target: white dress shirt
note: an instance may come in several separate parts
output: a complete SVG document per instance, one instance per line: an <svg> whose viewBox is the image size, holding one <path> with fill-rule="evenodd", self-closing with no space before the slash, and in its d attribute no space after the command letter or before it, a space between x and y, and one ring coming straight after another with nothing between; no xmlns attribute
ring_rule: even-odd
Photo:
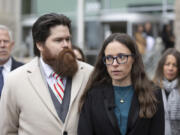
<svg viewBox="0 0 180 135"><path fill-rule="evenodd" d="M3 65L2 64L3 68L3 69L2 73L4 78L4 81L7 75L11 70L12 64L12 58L8 58L10 59Z"/></svg>

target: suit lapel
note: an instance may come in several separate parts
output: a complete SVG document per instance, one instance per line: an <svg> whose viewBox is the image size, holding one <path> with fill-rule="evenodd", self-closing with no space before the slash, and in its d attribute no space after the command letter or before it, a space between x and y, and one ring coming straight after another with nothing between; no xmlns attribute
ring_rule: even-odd
<svg viewBox="0 0 180 135"><path fill-rule="evenodd" d="M16 63L14 59L12 57L12 62L11 71L15 69L16 67Z"/></svg>
<svg viewBox="0 0 180 135"><path fill-rule="evenodd" d="M83 70L83 68L80 64L78 65L79 67L78 66L79 69L72 79L71 95L70 103L70 107L71 106L77 95L80 89L83 82L84 74L81 73L81 70Z"/></svg>
<svg viewBox="0 0 180 135"><path fill-rule="evenodd" d="M44 104L49 110L56 118L61 124L62 122L60 120L56 111L49 92L48 89L48 87L46 82L43 78L43 76L40 70L40 66L39 61L38 59L35 59L31 65L32 65L27 71L27 73L29 80L31 83L34 89Z"/></svg>
<svg viewBox="0 0 180 135"><path fill-rule="evenodd" d="M114 91L112 85L108 85L103 87L104 88L103 90L104 100L104 104L105 110L110 121L116 133L120 134L120 132L117 121L116 117L114 113L115 104L114 99Z"/></svg>
<svg viewBox="0 0 180 135"><path fill-rule="evenodd" d="M133 132L133 129L136 124L137 120L139 116L139 104L137 96L138 95L134 92L130 108L128 118L127 133L131 132L132 130Z"/></svg>
<svg viewBox="0 0 180 135"><path fill-rule="evenodd" d="M12 57L11 56L12 61L12 65L10 70L12 71L13 70L22 65L24 64L19 62L18 62Z"/></svg>

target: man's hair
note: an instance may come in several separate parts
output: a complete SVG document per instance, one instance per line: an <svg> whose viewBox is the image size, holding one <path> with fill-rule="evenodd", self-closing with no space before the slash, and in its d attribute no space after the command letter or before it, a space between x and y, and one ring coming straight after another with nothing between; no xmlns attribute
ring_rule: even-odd
<svg viewBox="0 0 180 135"><path fill-rule="evenodd" d="M4 25L0 24L0 30L4 30L8 31L9 36L11 41L13 41L13 38L11 29Z"/></svg>
<svg viewBox="0 0 180 135"><path fill-rule="evenodd" d="M44 44L46 40L49 36L51 31L50 30L51 28L56 26L59 25L63 25L68 27L70 32L71 27L71 23L70 19L62 14L50 13L51 14L47 14L43 15L37 19L37 20L34 24L32 28L32 34L34 46L34 53L36 56L40 56L40 53L36 45L36 43L40 43Z"/></svg>

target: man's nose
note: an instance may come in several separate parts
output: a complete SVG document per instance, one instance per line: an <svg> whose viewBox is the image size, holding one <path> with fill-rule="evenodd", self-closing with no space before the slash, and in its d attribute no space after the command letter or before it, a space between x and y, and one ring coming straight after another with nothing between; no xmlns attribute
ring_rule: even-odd
<svg viewBox="0 0 180 135"><path fill-rule="evenodd" d="M64 48L68 48L69 42L67 40L63 40L63 46Z"/></svg>
<svg viewBox="0 0 180 135"><path fill-rule="evenodd" d="M0 41L0 47L5 47L5 42L4 41Z"/></svg>

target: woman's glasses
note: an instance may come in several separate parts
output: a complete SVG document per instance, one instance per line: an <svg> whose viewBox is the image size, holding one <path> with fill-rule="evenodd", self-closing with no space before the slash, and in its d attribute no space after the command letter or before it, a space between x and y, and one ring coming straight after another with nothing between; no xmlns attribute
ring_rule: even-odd
<svg viewBox="0 0 180 135"><path fill-rule="evenodd" d="M116 56L108 55L103 57L103 61L105 65L112 65L112 63L113 65L115 58L118 64L123 64L127 63L128 59L129 56L133 56L133 54L126 54L120 53Z"/></svg>

